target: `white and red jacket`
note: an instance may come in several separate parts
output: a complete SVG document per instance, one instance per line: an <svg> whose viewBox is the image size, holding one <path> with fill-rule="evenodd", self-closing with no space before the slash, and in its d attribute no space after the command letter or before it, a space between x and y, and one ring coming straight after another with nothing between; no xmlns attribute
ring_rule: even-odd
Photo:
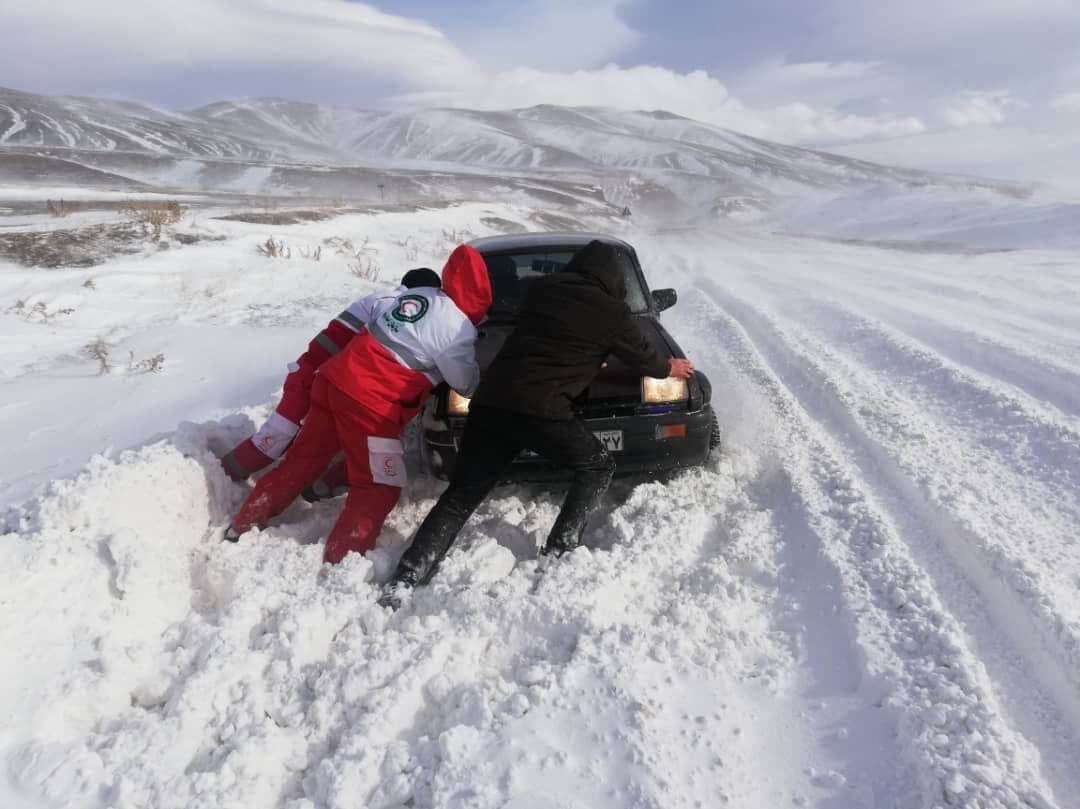
<svg viewBox="0 0 1080 809"><path fill-rule="evenodd" d="M280 457L294 438L310 405L310 391L316 372L323 368L328 379L352 397L385 414L390 406L399 406L404 425L416 411L431 387L444 379L462 394L471 393L478 377L474 354L475 328L491 304L490 285L482 256L472 248L462 244L451 254L443 270L443 290L401 287L355 300L309 343L307 351L290 366L280 403L258 432L222 458L223 467L232 478L242 480ZM362 334L362 349L353 339ZM365 330L372 323L374 331Z"/></svg>
<svg viewBox="0 0 1080 809"><path fill-rule="evenodd" d="M401 428L418 412L432 387L444 381L464 395L471 395L478 383L480 374L475 355L476 325L482 320L491 304L492 296L486 265L478 252L464 244L454 251L443 270L442 290L430 288L399 289L387 296L364 300L368 307L364 330L348 343L346 348L323 364L319 371L328 381L375 413L398 422Z"/></svg>

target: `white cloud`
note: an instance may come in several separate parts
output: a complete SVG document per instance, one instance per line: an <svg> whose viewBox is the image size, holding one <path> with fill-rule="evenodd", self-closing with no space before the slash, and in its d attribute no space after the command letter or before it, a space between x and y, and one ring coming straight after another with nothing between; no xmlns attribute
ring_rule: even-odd
<svg viewBox="0 0 1080 809"><path fill-rule="evenodd" d="M957 129L994 126L1005 122L1007 116L1006 109L1014 103L1008 92L1000 91L990 92L980 91L978 92L968 92L947 101L942 112L942 118L949 127Z"/></svg>
<svg viewBox="0 0 1080 809"><path fill-rule="evenodd" d="M909 116L857 116L798 102L768 107L753 107L732 96L723 83L701 70L683 74L656 66L618 67L610 64L603 68L560 73L518 68L443 91L412 94L401 99L406 105L437 105L492 109L502 109L547 104L574 106L600 106L629 109L663 109L695 119L759 136L787 142L822 144L915 134L926 129L919 119Z"/></svg>
<svg viewBox="0 0 1080 809"><path fill-rule="evenodd" d="M623 0L533 0L527 3L506 4L505 8L513 11L505 22L494 23L486 21L455 32L454 38L479 64L502 70L525 65L538 70L563 71L601 66L642 39L642 34L630 28L617 12Z"/></svg>
<svg viewBox="0 0 1080 809"><path fill-rule="evenodd" d="M438 30L419 22L382 12L372 6L340 0L244 0L186 0L174 3L139 0L103 0L94 3L75 0L35 0L31 3L8 3L4 11L4 48L0 49L0 74L9 82L17 78L24 87L45 84L67 74L108 79L164 68L181 72L185 66L218 65L312 65L349 74L365 73L428 86L447 86L470 75L474 64Z"/></svg>
<svg viewBox="0 0 1080 809"><path fill-rule="evenodd" d="M1058 110L1080 110L1080 92L1072 92L1059 95L1051 101L1051 108Z"/></svg>

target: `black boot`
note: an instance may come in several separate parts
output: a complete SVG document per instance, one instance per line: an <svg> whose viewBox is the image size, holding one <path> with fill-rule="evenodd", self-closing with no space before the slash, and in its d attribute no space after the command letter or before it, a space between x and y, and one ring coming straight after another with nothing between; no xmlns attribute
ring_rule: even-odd
<svg viewBox="0 0 1080 809"><path fill-rule="evenodd" d="M602 460L598 460L599 468L579 471L575 475L573 482L554 525L545 544L541 550L541 554L559 557L577 547L586 528L591 515L599 505L612 480L614 469L614 460L605 452Z"/></svg>
<svg viewBox="0 0 1080 809"><path fill-rule="evenodd" d="M384 586L381 594L377 600L378 606L395 611L399 609L411 593L414 586L403 581L392 580Z"/></svg>

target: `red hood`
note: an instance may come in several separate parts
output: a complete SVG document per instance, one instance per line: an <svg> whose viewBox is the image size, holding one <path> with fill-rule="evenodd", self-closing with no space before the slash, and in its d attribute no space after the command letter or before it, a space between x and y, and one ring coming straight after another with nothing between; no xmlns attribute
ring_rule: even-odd
<svg viewBox="0 0 1080 809"><path fill-rule="evenodd" d="M443 290L468 317L476 326L485 317L493 299L487 268L483 258L475 249L465 245L460 245L451 254L443 270L442 277Z"/></svg>

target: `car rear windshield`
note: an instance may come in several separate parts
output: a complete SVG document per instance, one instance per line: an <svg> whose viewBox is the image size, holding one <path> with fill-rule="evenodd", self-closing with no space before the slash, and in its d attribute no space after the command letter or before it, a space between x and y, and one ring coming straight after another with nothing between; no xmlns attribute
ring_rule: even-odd
<svg viewBox="0 0 1080 809"><path fill-rule="evenodd" d="M489 313L489 319L496 320L516 317L523 296L531 281L548 274L562 271L576 252L577 248L545 250L516 253L498 253L485 256L493 293L493 304ZM634 313L643 313L648 310L646 294L641 285L632 260L625 250L618 249L617 253L619 266L623 274L626 290L625 301Z"/></svg>

